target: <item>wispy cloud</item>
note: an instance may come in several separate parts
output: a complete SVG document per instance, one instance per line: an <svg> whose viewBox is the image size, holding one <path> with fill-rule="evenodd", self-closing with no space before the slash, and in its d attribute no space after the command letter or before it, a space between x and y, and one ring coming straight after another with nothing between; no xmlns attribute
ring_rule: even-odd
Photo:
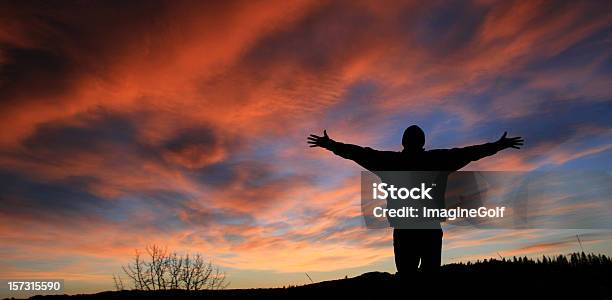
<svg viewBox="0 0 612 300"><path fill-rule="evenodd" d="M402 129L418 122L428 132L427 148L460 146L494 140L505 130L526 137L526 147L519 152L508 151L468 167L476 170L531 170L546 167L574 167L584 161L587 167L609 168L610 158L611 13L610 6L595 2L503 1L478 1L449 3L395 2L380 6L366 1L340 2L281 1L208 3L153 1L136 1L117 6L106 2L30 3L6 2L0 5L0 170L0 242L5 248L0 256L0 277L52 274L56 277L101 276L94 269L115 269L132 255L133 249L155 242L180 250L202 251L233 271L264 270L271 272L341 272L350 268L389 262L392 256L389 231L366 230L360 222L358 166L317 149L306 148L305 135L326 128L336 139L391 150L399 148ZM494 254L493 245L504 245L503 253L537 253L541 249L563 251L563 243L547 242L543 233L517 232L495 237L449 231L446 244L452 258ZM72 256L77 260L64 267L37 268L32 262Z"/></svg>

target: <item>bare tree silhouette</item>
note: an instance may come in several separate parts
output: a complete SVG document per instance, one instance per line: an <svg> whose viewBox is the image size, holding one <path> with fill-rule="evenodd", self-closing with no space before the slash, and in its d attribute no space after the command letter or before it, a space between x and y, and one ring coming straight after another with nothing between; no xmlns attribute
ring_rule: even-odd
<svg viewBox="0 0 612 300"><path fill-rule="evenodd" d="M132 289L139 290L163 290L182 289L187 290L220 289L224 289L230 284L226 280L226 274L222 271L210 261L206 262L202 255L198 253L181 255L175 252L170 252L165 248L155 245L150 245L145 248L147 258L143 259L140 251L137 249L133 261L122 267L122 272L132 281ZM113 280L117 290L124 290L125 286L120 276L113 275Z"/></svg>

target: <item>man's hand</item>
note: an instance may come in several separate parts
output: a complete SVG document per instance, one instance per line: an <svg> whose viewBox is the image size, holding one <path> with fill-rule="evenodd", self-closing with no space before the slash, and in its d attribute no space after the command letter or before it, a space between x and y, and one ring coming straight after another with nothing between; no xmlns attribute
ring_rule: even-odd
<svg viewBox="0 0 612 300"><path fill-rule="evenodd" d="M329 148L333 142L329 137L326 132L326 130L324 130L324 134L323 136L319 136L312 134L308 137L307 142L310 146L311 147L321 147L326 149L330 149Z"/></svg>
<svg viewBox="0 0 612 300"><path fill-rule="evenodd" d="M524 143L524 141L522 137L517 137L507 138L507 132L504 132L504 133L501 138L497 141L495 143L500 146L501 149L511 148L520 149L521 145L522 147Z"/></svg>

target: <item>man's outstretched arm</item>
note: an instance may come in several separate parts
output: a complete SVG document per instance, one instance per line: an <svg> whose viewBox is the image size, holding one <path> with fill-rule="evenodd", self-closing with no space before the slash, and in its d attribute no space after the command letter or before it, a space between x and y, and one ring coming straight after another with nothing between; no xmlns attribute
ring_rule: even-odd
<svg viewBox="0 0 612 300"><path fill-rule="evenodd" d="M375 159L375 156L379 151L367 147L363 147L356 145L343 143L332 140L327 134L325 129L322 136L312 134L308 137L307 142L311 147L320 147L331 151L335 154L344 158L352 160L367 169L370 170L376 166L372 163Z"/></svg>
<svg viewBox="0 0 612 300"><path fill-rule="evenodd" d="M493 155L502 150L509 148L520 149L520 147L524 145L524 139L521 137L515 137L507 138L507 132L505 132L500 139L494 142L460 148L450 149L454 166L452 169L458 170L468 164L469 162L476 161L482 158Z"/></svg>

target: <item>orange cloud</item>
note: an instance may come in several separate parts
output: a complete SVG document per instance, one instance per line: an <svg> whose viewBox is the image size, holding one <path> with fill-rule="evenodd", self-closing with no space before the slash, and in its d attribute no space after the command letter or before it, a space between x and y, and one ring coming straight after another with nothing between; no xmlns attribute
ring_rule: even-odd
<svg viewBox="0 0 612 300"><path fill-rule="evenodd" d="M107 270L129 259L133 249L156 242L178 250L205 252L226 267L283 272L336 271L391 259L390 232L365 230L360 221L358 166L318 149L307 149L304 139L307 134L327 128L333 139L397 151L403 126L423 122L433 145L463 146L495 139L505 130L525 137L528 145L519 152L506 151L468 167L477 170L530 170L549 164L559 165L607 153L610 148L607 109L609 38L601 35L609 27L610 11L591 3L558 3L543 1L466 2L456 6L414 2L374 5L368 1L342 2L286 1L212 3L147 1L126 3L119 7L109 3L58 3L41 6L33 3L0 3L0 116L4 122L0 131L0 178L4 183L0 197L7 205L0 210L0 241L11 248L0 264L9 275L51 275L88 281L100 278L86 258L108 259ZM513 254L563 249L558 244L514 251L518 242L543 240L545 233L520 231L482 238L482 233L448 232L447 249L462 258L485 254L470 252L481 244L502 245ZM21 269L12 265L12 261L40 260L71 254L83 260L51 270Z"/></svg>

